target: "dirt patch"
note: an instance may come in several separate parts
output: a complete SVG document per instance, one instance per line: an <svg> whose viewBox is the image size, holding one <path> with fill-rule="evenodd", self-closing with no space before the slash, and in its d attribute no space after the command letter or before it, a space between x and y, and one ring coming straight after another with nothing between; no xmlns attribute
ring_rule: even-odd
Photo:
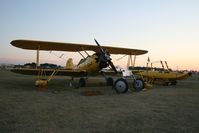
<svg viewBox="0 0 199 133"><path fill-rule="evenodd" d="M87 96L95 96L102 95L104 94L100 91L86 91L82 92L82 95Z"/></svg>

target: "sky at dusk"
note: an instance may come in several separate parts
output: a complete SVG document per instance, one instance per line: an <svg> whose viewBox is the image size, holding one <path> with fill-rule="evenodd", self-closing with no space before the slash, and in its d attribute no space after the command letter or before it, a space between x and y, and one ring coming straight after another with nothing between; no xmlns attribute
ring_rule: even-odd
<svg viewBox="0 0 199 133"><path fill-rule="evenodd" d="M199 70L199 0L0 0L0 63L4 63L23 64L29 62L35 62L36 51L26 50L21 49L11 46L10 43L12 40L21 39L40 40L47 41L80 43L95 45L94 38L95 38L99 41L101 45L117 47L122 47L148 50L148 53L137 57L136 65L145 66L148 56L151 61L166 60L171 68L181 70L185 69L194 70ZM66 60L70 57L74 58L74 63L77 64L81 57L78 53L64 52L58 52L54 51L51 53L47 51L42 51L40 61L45 62L53 63L61 65L65 65ZM125 67L127 63L127 57L119 61L115 60L123 55L113 55L112 58L114 63L118 66ZM62 60L58 57L63 54L64 54Z"/></svg>

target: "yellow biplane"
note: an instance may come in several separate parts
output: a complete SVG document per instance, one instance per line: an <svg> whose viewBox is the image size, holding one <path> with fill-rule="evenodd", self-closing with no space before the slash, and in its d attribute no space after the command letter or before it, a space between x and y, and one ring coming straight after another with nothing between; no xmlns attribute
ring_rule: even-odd
<svg viewBox="0 0 199 133"><path fill-rule="evenodd" d="M175 85L177 84L177 80L182 80L187 78L192 75L191 74L190 72L182 72L172 71L168 66L167 61L157 61L151 62L150 61L148 58L147 67L144 67L141 69L138 68L136 71L136 67L129 68L132 70L132 73L141 77L148 83L153 84L156 82L160 83L164 85ZM159 68L153 67L154 62L155 63L160 63L162 67L163 68ZM148 64L150 63L151 65L149 68ZM165 62L165 66L164 64Z"/></svg>
<svg viewBox="0 0 199 133"><path fill-rule="evenodd" d="M85 86L86 82L86 79L91 75L98 75L102 74L105 78L107 82L107 85L113 85L113 87L117 93L124 93L128 91L128 86L127 82L122 76L122 72L118 71L112 62L110 56L110 54L114 54L137 55L141 55L146 53L149 51L143 50L124 48L122 48L106 46L100 46L100 44L95 39L96 46L94 45L78 44L71 43L51 42L44 41L28 40L14 40L10 43L16 47L29 50L36 50L36 68L27 68L13 69L10 71L17 73L29 75L39 75L40 77L45 74L45 75L49 75L48 79L44 79L46 80L40 78L36 81L35 85L40 88L46 88L48 83L52 78L55 75L59 75L68 76L72 77L72 79L75 77L80 77L79 81L79 85L80 87ZM63 69L44 69L40 68L39 63L39 52L40 50L49 51L61 51L78 52L82 57L82 59L81 59L76 67L74 67L73 62L71 58L68 59L66 63L66 67ZM119 78L114 82L112 77L107 77L107 75L117 75L121 76L120 78ZM141 85L139 85L134 89L139 89L139 90L144 88L144 82L141 82ZM106 68L110 66L111 70L107 71L103 71L103 68ZM134 84L139 83L140 83L139 79L134 79ZM94 51L94 55L89 55L87 51ZM87 57L84 57L81 52L85 52L87 55Z"/></svg>

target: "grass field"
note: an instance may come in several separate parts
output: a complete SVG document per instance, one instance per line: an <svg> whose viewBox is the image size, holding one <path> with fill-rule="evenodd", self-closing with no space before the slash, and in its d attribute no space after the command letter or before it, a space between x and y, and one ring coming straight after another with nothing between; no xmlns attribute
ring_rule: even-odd
<svg viewBox="0 0 199 133"><path fill-rule="evenodd" d="M104 79L97 78L89 79L87 87L76 89L70 88L66 83L67 78L61 77L51 80L48 91L39 91L35 89L34 84L36 77L32 76L27 76L15 74L8 71L0 71L0 133L14 132L21 133L44 132L51 133L63 132L64 133L105 133L126 133L130 132L147 133L199 133L199 75L194 75L188 79L180 82L175 86L165 86L155 85L151 90L139 92L139 93L133 91L132 86L130 91L128 93L119 95L114 92L111 87L106 87L105 84ZM103 95L93 96L85 96L81 94L87 90L95 90L100 91Z"/></svg>

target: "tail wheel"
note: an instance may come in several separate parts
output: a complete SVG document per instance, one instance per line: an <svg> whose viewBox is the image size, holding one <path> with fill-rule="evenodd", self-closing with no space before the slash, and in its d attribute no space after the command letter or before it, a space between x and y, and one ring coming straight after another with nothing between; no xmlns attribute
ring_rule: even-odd
<svg viewBox="0 0 199 133"><path fill-rule="evenodd" d="M80 78L79 81L79 87L85 87L86 85L86 80L84 78Z"/></svg>
<svg viewBox="0 0 199 133"><path fill-rule="evenodd" d="M129 87L127 81L125 79L121 78L119 80L118 78L115 82L113 87L118 94L121 93L126 93L127 92Z"/></svg>
<svg viewBox="0 0 199 133"><path fill-rule="evenodd" d="M143 90L145 86L144 81L141 79L136 79L135 81L134 79L133 86L136 92L137 90L137 92Z"/></svg>
<svg viewBox="0 0 199 133"><path fill-rule="evenodd" d="M106 79L107 86L113 86L113 82L114 82L113 78L109 77Z"/></svg>

